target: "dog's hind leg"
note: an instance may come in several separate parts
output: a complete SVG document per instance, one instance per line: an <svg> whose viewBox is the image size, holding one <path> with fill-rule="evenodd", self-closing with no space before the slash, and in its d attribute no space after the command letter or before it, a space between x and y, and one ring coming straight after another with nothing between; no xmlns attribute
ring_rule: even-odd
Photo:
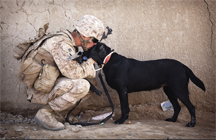
<svg viewBox="0 0 216 140"><path fill-rule="evenodd" d="M195 108L189 99L188 90L187 92L183 94L178 97L181 102L186 106L191 115L191 122L190 122L185 126L189 127L193 127L197 124L196 123Z"/></svg>
<svg viewBox="0 0 216 140"><path fill-rule="evenodd" d="M121 90L117 90L119 96L121 107L121 114L122 112L121 118L115 121L114 123L117 124L121 124L125 122L125 120L127 120L129 115L130 109L129 110L128 98L128 94L126 89L119 89Z"/></svg>
<svg viewBox="0 0 216 140"><path fill-rule="evenodd" d="M177 98L170 88L169 86L166 86L163 88L165 93L168 97L168 98L172 104L174 109L174 114L172 118L168 118L164 121L168 121L175 122L176 121L178 116L181 109L181 108L178 102Z"/></svg>
<svg viewBox="0 0 216 140"><path fill-rule="evenodd" d="M190 122L185 126L189 127L193 127L197 124L196 123L195 108L191 102L189 98L189 96L188 85L186 85L178 84L178 86L174 85L176 86L170 86L173 92L176 96L187 108L191 116L191 122Z"/></svg>

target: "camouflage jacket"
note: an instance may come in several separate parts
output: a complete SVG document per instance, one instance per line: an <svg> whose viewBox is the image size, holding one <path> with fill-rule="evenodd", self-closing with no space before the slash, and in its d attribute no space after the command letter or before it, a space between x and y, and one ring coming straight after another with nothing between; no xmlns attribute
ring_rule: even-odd
<svg viewBox="0 0 216 140"><path fill-rule="evenodd" d="M64 30L62 31L66 34L55 36L47 40L46 41L41 47L47 50L52 55L55 62L57 66L62 74L63 75L68 78L73 79L93 78L95 77L96 73L94 67L94 66L91 60L88 60L80 64L76 61L70 59L70 56L76 53L75 44L75 42L70 32L66 30Z"/></svg>

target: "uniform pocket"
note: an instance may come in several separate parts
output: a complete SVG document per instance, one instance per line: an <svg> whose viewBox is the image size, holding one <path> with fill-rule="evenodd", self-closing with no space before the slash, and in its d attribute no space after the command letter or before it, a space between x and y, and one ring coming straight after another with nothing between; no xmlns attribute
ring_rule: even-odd
<svg viewBox="0 0 216 140"><path fill-rule="evenodd" d="M35 60L31 58L27 58L23 63L21 69L22 67L22 71L19 77L20 80L27 86L31 88L36 80L42 68L42 66L35 61Z"/></svg>
<svg viewBox="0 0 216 140"><path fill-rule="evenodd" d="M34 84L34 88L39 91L48 92L50 92L52 89L54 85L56 80L60 73L59 72L58 68L54 66L49 64L45 64L43 67L43 68L37 79Z"/></svg>

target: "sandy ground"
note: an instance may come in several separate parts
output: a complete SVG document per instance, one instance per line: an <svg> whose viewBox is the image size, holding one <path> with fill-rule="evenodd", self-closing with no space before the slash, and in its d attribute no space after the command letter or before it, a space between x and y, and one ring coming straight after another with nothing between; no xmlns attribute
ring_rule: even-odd
<svg viewBox="0 0 216 140"><path fill-rule="evenodd" d="M41 127L34 122L33 116L24 117L20 115L14 115L6 113L1 113L1 117L0 138L3 139L215 139L215 113L211 112L207 112L197 111L197 126L190 128L185 126L190 120L190 116L186 108L182 108L182 110L176 123L163 121L166 117L172 117L173 111L163 111L156 105L138 105L136 106L130 106L131 110L129 119L123 124L119 125L112 124L120 115L120 108L116 107L115 110L115 116L102 125L96 125L81 127L83 126L76 126L65 123L65 129L60 131L53 131L47 130ZM109 112L111 108L107 108L99 111L88 110L76 116L71 116L71 119L80 116L79 121L85 121L94 116ZM141 108L144 110L141 112L137 111Z"/></svg>
<svg viewBox="0 0 216 140"><path fill-rule="evenodd" d="M66 125L66 129L59 131L52 131L46 130L42 128L35 124L11 124L13 125L3 124L1 126L1 131L3 131L1 134L2 138L11 139L168 139L166 138L173 139L215 139L215 129L209 125L205 123L199 123L196 127L192 128L188 128L184 125L178 122L174 123L169 123L164 121L158 120L130 120L132 124L127 124L117 125L113 124L111 120L104 125L98 125L82 127L76 126Z"/></svg>

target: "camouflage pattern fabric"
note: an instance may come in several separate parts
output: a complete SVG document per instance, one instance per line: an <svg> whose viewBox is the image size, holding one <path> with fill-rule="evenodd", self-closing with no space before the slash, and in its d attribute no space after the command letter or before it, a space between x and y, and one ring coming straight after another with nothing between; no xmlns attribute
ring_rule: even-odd
<svg viewBox="0 0 216 140"><path fill-rule="evenodd" d="M47 40L42 46L42 48L46 49L53 57L57 66L64 77L58 78L52 91L49 93L38 91L33 88L28 89L27 92L28 95L32 95L32 99L31 102L34 103L45 104L49 104L52 109L56 111L61 111L73 106L75 103L88 94L90 86L89 82L82 78L94 78L96 73L94 67L94 66L91 60L88 60L80 64L76 61L70 59L70 55L73 55L76 51L74 47L75 43L72 36L71 37L71 33L65 30L62 32L67 33L59 36L55 36Z"/></svg>
<svg viewBox="0 0 216 140"><path fill-rule="evenodd" d="M54 99L50 101L49 104L52 109L56 111L61 111L66 109L72 106L78 101L82 98L88 93L90 86L89 82L88 81L84 79L80 79L74 80L66 78L59 78L57 82L57 84L49 95L49 99ZM67 87L67 88L65 91L65 87ZM69 91L66 92L66 90L69 90Z"/></svg>
<svg viewBox="0 0 216 140"><path fill-rule="evenodd" d="M91 15L84 15L84 16L77 20L78 21L74 24L74 28L78 30L80 33L86 37L93 37L97 39L99 40L97 41L100 41L103 35L104 31L104 26L102 22L98 19L95 17Z"/></svg>
<svg viewBox="0 0 216 140"><path fill-rule="evenodd" d="M75 54L76 51L74 47L72 46L75 46L75 43L72 36L71 35L68 31L63 31L68 35L56 36L52 37L52 38L47 40L42 46L42 48L46 49L49 53L50 52L54 59L61 73L66 77L73 79L93 78L94 78L96 73L95 72L94 66L91 60L88 60L80 64L76 61L74 60L70 60L70 53L71 55Z"/></svg>

